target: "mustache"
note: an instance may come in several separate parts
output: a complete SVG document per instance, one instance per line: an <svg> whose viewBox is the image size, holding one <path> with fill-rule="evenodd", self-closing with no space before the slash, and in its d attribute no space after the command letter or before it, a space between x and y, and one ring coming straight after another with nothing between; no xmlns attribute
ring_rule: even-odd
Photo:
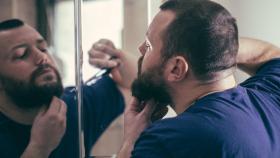
<svg viewBox="0 0 280 158"><path fill-rule="evenodd" d="M50 69L53 70L56 74L57 72L56 68L49 64L41 64L43 65L39 65L37 69L33 71L32 75L31 75L33 79L34 79L44 73L44 71L48 70L46 69Z"/></svg>

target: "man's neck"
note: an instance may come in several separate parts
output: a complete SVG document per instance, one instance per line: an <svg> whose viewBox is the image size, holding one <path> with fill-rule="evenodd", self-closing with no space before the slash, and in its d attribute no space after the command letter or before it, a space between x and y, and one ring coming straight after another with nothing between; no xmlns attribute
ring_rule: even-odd
<svg viewBox="0 0 280 158"><path fill-rule="evenodd" d="M182 85L178 85L178 87L174 89L173 93L172 91L173 97L172 95L174 105L172 106L177 114L179 114L183 112L196 102L195 101L203 97L216 92L220 92L228 89L236 87L236 83L233 75L232 75L212 83L205 84L198 82L194 80L192 81L188 81L184 84L184 88L182 88Z"/></svg>
<svg viewBox="0 0 280 158"><path fill-rule="evenodd" d="M32 125L32 124L40 109L44 108L46 107L41 107L29 109L24 109L19 107L11 102L7 97L3 97L3 95L1 95L0 98L0 112L4 114L5 116L14 121L21 124L28 125Z"/></svg>

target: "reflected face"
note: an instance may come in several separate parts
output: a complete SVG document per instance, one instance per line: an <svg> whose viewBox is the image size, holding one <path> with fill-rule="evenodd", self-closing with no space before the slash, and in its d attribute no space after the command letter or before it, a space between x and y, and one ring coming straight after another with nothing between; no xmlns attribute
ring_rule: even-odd
<svg viewBox="0 0 280 158"><path fill-rule="evenodd" d="M141 52L142 56L139 60L138 65L138 78L133 82L132 87L132 94L141 101L146 101L152 99L156 102L162 105L166 105L172 102L171 96L169 93L168 82L164 78L164 72L165 62L163 62L161 55L161 50L163 45L162 36L165 30L175 17L174 13L170 11L160 11L154 19L149 27L147 34L145 42L139 47L139 51Z"/></svg>
<svg viewBox="0 0 280 158"><path fill-rule="evenodd" d="M1 90L7 96L18 106L22 108L30 108L38 106L42 106L44 104L48 105L50 102L53 96L60 96L63 90L60 76L47 50L47 43L36 30L27 25L26 25L8 30L0 31L0 62L4 65L0 67L0 82Z"/></svg>

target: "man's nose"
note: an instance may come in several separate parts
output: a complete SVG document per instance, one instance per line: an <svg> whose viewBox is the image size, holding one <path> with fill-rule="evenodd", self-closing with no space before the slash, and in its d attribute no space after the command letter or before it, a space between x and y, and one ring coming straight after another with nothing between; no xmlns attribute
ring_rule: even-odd
<svg viewBox="0 0 280 158"><path fill-rule="evenodd" d="M145 53L145 47L143 43L138 47L138 49L143 56Z"/></svg>
<svg viewBox="0 0 280 158"><path fill-rule="evenodd" d="M48 63L48 55L44 53L39 50L36 50L35 54L35 58L34 61L35 59L35 64L38 65L42 65Z"/></svg>

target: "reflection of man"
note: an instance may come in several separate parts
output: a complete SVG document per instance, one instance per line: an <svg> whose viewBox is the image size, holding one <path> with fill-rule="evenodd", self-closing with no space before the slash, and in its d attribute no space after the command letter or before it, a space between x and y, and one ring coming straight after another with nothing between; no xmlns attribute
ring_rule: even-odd
<svg viewBox="0 0 280 158"><path fill-rule="evenodd" d="M146 157L155 158L212 157L266 157L275 158L280 156L280 126L279 122L280 116L280 58L280 49L270 44L260 41L249 39L240 39L240 48L238 52L238 32L235 20L228 11L218 4L204 0L190 0L186 1L170 0L163 4L160 11L153 20L148 30L145 43L140 46L140 51L143 56L140 61L139 75L133 84L132 91L135 99L125 111L125 141L118 157L132 157L139 158ZM162 120L148 126L155 108L164 108L169 103L178 115L177 117ZM236 64L245 71L254 76L237 86L232 73Z"/></svg>
<svg viewBox="0 0 280 158"><path fill-rule="evenodd" d="M78 157L78 140L77 111L75 95L73 88L67 88L63 94L63 89L60 77L47 49L47 43L36 30L24 23L18 20L9 20L0 23L0 60L1 64L0 71L0 152L0 158L10 158L25 157L31 158L48 157L66 158ZM93 85L89 86L84 86L83 90L84 116L84 125L85 147L86 155L88 155L93 144L112 120L122 112L124 107L124 100L120 92L113 81L108 77L104 77Z"/></svg>

